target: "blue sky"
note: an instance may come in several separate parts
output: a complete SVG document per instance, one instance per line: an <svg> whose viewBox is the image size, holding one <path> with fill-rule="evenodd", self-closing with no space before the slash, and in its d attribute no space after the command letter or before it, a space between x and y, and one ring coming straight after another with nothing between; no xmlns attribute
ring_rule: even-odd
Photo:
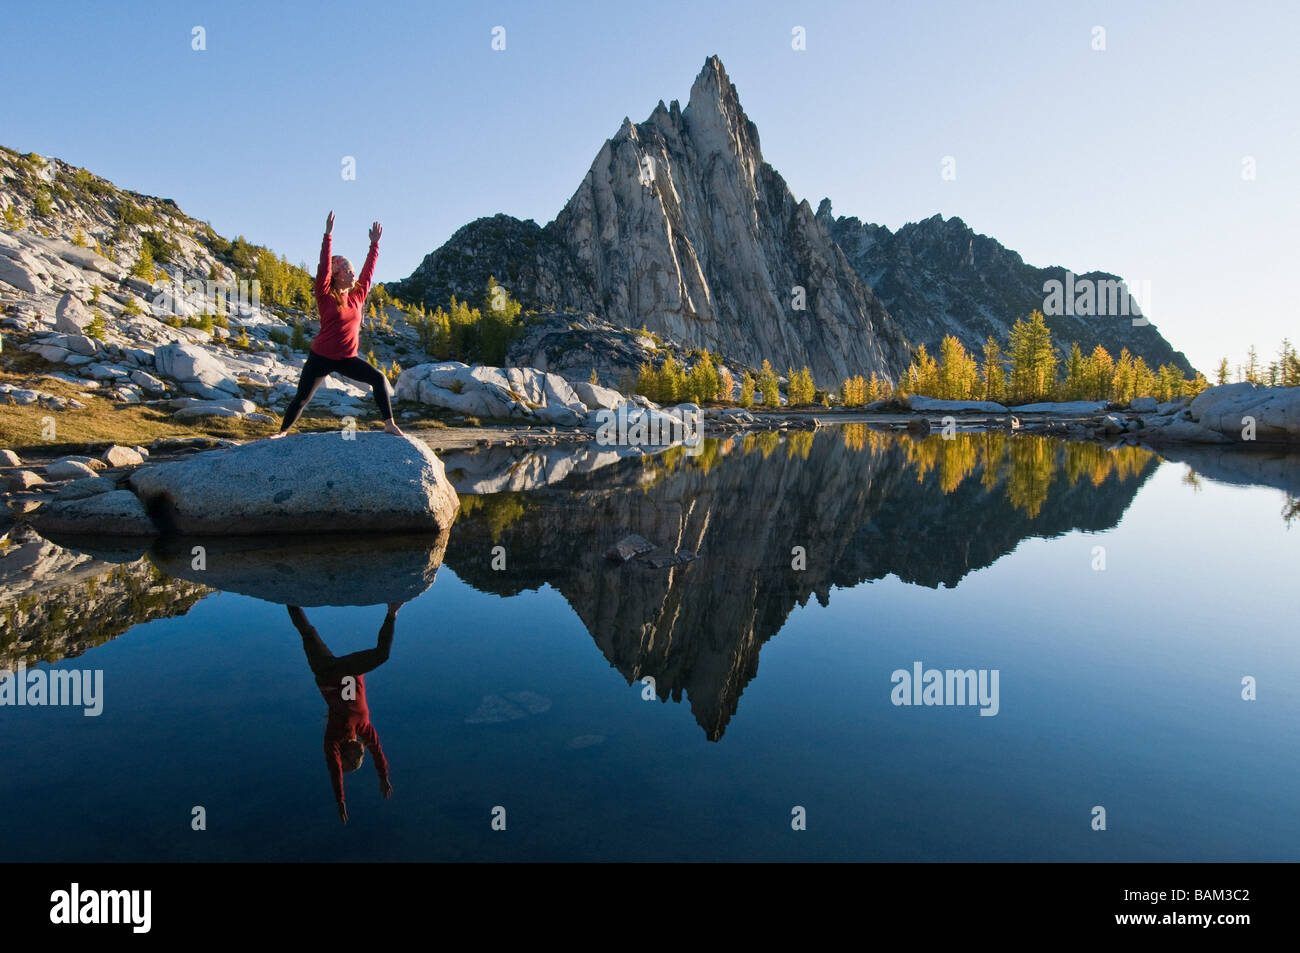
<svg viewBox="0 0 1300 953"><path fill-rule="evenodd" d="M0 143L80 164L126 188L167 197L226 236L242 234L298 261L314 261L326 212L336 209L338 250L360 259L371 219L385 224L378 278L402 278L461 224L500 211L546 223L560 210L624 115L642 121L660 100L684 100L707 55L718 53L760 135L765 159L783 174L795 195L892 228L933 215L957 216L1038 264L1108 270L1151 288L1147 314L1207 374L1222 354L1238 360L1252 341L1269 357L1284 334L1300 339L1295 274L1300 241L1299 5L1292 3L910 3L540 2L526 3L264 4L215 2L26 4L6 10ZM205 27L206 51L191 50L192 27ZM356 180L342 180L343 156L356 157ZM807 50L791 49L793 27L805 27ZM494 26L505 26L506 50L491 49ZM956 159L955 181L939 176L944 156ZM1096 26L1105 28L1105 51L1091 49ZM1255 158L1256 179L1241 177L1246 156Z"/></svg>

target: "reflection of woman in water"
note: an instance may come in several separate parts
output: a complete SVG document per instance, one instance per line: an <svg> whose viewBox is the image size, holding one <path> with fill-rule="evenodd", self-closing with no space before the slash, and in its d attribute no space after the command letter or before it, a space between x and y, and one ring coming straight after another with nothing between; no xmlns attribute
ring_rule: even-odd
<svg viewBox="0 0 1300 953"><path fill-rule="evenodd" d="M373 756L383 798L390 798L393 788L388 776L388 765L370 718L363 676L388 660L394 633L395 616L401 603L389 603L387 614L379 632L376 647L335 658L299 606L288 606L289 615L302 637L303 647L318 687L329 708L324 739L324 750L340 819L346 824L348 817L344 796L343 773L357 770L363 762L365 749L369 749Z"/></svg>

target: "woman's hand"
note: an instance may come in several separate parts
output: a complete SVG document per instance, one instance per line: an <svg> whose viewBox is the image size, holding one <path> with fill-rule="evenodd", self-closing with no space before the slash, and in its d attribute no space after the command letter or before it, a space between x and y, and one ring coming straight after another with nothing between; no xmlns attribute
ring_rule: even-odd
<svg viewBox="0 0 1300 953"><path fill-rule="evenodd" d="M379 222L372 222L372 225L369 231L369 238L372 243L377 243L379 240L382 233L382 228Z"/></svg>
<svg viewBox="0 0 1300 953"><path fill-rule="evenodd" d="M335 213L331 210L327 218L325 234L331 234L335 218Z"/></svg>

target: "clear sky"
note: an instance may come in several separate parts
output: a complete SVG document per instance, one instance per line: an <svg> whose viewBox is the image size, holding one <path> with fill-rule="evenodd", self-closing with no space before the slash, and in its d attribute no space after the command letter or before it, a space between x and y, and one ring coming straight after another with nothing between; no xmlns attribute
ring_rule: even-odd
<svg viewBox="0 0 1300 953"><path fill-rule="evenodd" d="M313 261L327 211L337 210L337 250L360 259L373 218L385 226L377 277L401 279L466 221L501 211L547 223L571 196L604 140L628 117L643 121L660 99L684 101L707 55L718 53L759 133L765 158L785 177L796 197L894 228L932 215L957 216L1038 264L1111 271L1151 290L1145 310L1170 341L1208 374L1221 355L1238 361L1253 341L1267 360L1284 334L1300 340L1296 261L1300 243L1300 6L1293 2L864 3L715 2L249 3L15 3L4 10L0 144L80 164L126 188L169 198L228 237L241 234L297 261ZM355 157L356 180L341 177L343 156ZM206 50L192 50L193 27L206 30ZM955 158L956 179L940 177L944 156ZM505 51L491 49L496 26L505 27ZM796 25L806 32L806 50L791 49ZM1094 50L1094 27L1105 28L1105 50ZM1254 157L1255 179L1243 178L1243 158Z"/></svg>

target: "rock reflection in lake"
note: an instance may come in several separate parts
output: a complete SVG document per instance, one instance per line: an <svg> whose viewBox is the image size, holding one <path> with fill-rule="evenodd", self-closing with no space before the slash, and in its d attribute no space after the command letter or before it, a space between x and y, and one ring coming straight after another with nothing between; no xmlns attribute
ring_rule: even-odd
<svg viewBox="0 0 1300 953"><path fill-rule="evenodd" d="M349 534L302 537L269 536L257 537L163 537L151 552L152 561L169 575L270 602L296 606L356 606L410 601L425 592L433 582L446 550L449 533L431 535L427 533L361 536Z"/></svg>
<svg viewBox="0 0 1300 953"><path fill-rule="evenodd" d="M162 538L149 549L134 541L63 539L64 548L34 535L6 558L30 565L26 584L6 583L4 657L54 660L81 652L149 618L182 613L210 591L228 591L287 606L338 606L409 602L429 589L442 562L478 590L507 597L548 584L564 595L600 650L629 683L651 676L660 699L686 700L708 739L720 739L758 665L759 650L811 596L827 605L832 587L848 588L890 575L925 588L954 587L970 572L991 565L1027 538L1113 528L1159 459L1147 449L990 432L920 438L848 424L812 432L765 432L707 442L697 456L675 447L655 454L630 454L626 448L514 449L450 456L447 467L463 497L461 515L449 535ZM1295 456L1192 449L1171 450L1201 475L1231 483L1261 483L1297 493ZM644 536L665 552L696 552L698 561L656 569L644 558L613 566L602 555L610 544L629 534ZM509 571L491 565L497 545L508 553Z"/></svg>
<svg viewBox="0 0 1300 953"><path fill-rule="evenodd" d="M573 473L528 492L464 497L446 560L456 575L483 591L507 596L548 584L564 595L602 652L630 683L651 675L660 698L680 701L685 694L697 721L711 741L721 738L746 685L756 675L760 648L811 595L825 606L832 587L850 587L891 574L922 587L956 586L964 576L1012 551L1025 538L1113 528L1156 463L1155 454L1137 447L1106 448L1096 444L999 433L960 433L948 441L937 435L919 440L851 424L818 432L763 433L706 442L703 453L692 457L679 448L614 464L591 474ZM639 559L614 567L602 556L608 544L635 533L666 549L699 553L698 562L656 570ZM491 568L495 545L509 553L509 572ZM806 569L791 571L799 552L806 554Z"/></svg>
<svg viewBox="0 0 1300 953"><path fill-rule="evenodd" d="M79 860L107 847L130 859L560 859L599 856L674 859L820 856L841 859L1120 859L1294 856L1294 782L1244 789L1235 781L1285 761L1294 715L1298 657L1285 629L1293 548L1273 499L1293 490L1294 460L1267 453L1206 452L1166 468L1150 451L1000 432L918 438L851 425L706 442L700 454L588 455L581 467L519 451L467 460L464 478L513 491L463 495L460 516L446 538L166 539L147 544L43 539L19 526L0 547L0 666L37 666L84 654L76 666L104 670L104 717L54 709L6 708L0 805L31 822L11 840L12 857ZM958 708L896 708L889 673L916 662L1002 671L1003 701L996 719ZM198 840L165 804L224 804L221 836ZM1103 840L1091 835L1085 809L1100 797L1122 806L1127 822ZM501 839L483 824L483 804L516 804L519 838ZM809 803L842 825L810 824L806 838L789 838L788 805ZM1266 708L1238 700L1242 673L1271 675ZM366 708L330 704L351 675L365 675ZM1113 572L1093 573L1088 555L1098 541L1115 555ZM393 630L369 605L409 600ZM613 544L635 534L656 547L628 546L623 564L606 558ZM1206 538L1240 555L1206 563ZM695 560L656 568L657 554L688 552ZM332 751L322 772L322 731Z"/></svg>

